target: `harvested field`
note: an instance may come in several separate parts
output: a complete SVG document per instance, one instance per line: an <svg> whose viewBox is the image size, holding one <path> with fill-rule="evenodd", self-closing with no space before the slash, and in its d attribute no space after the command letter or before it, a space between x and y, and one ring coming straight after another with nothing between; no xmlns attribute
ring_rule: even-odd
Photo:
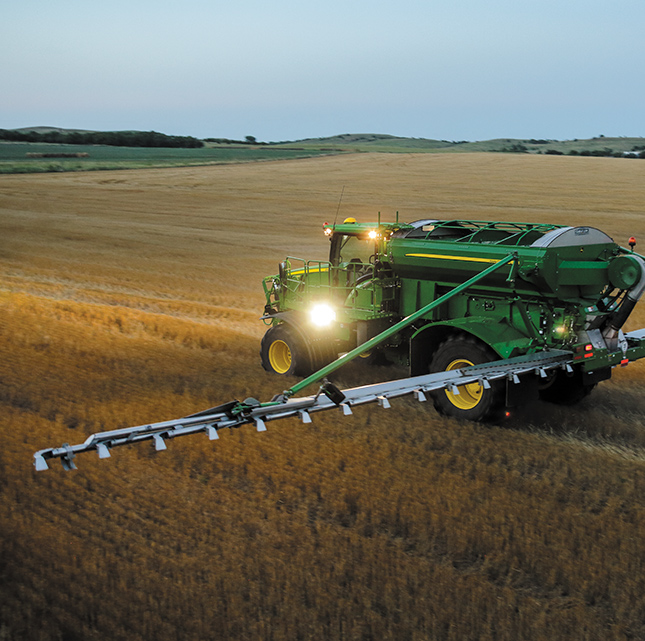
<svg viewBox="0 0 645 641"><path fill-rule="evenodd" d="M171 441L168 451L154 455L148 446L116 449L109 461L79 456L79 471L34 473L31 454L42 447L82 441L93 431L181 416L233 398L269 398L289 384L262 371L258 356L263 298L260 282L287 255L325 259L327 248L320 225L334 219L343 187L339 218L384 219L444 216L592 225L624 244L630 235L645 243L645 164L617 159L488 154L414 155L363 154L292 161L182 169L0 176L0 640L202 639L583 640L645 639L645 364L631 364L575 408L534 407L501 426L463 425L412 401L396 400L390 410L365 407L349 418L320 414L309 427L292 420L271 424L263 435L248 427L223 435L214 445L199 437ZM393 372L349 366L337 377L342 386L390 376ZM645 326L645 303L641 303L627 329Z"/></svg>

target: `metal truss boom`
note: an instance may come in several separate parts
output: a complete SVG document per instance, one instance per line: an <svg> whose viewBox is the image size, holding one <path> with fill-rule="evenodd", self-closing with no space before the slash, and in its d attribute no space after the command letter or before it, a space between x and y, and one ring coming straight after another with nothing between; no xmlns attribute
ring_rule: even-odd
<svg viewBox="0 0 645 641"><path fill-rule="evenodd" d="M236 428L246 424L254 424L258 432L266 431L266 422L292 417L300 418L303 423L312 423L311 413L339 409L343 415L351 415L354 407L374 402L383 408L389 408L391 399L411 395L421 402L426 401L426 393L447 388L454 394L459 394L459 387L476 382L486 388L490 388L490 382L505 379L516 384L520 383L520 376L533 375L546 379L547 371L559 368L572 372L573 353L561 350L551 350L444 372L440 372L341 390L326 381L320 388L317 394L304 397L293 397L265 403L252 399L233 401L178 419L96 433L89 436L83 443L75 445L64 444L60 447L40 450L34 454L34 464L37 471L48 470L48 459L59 458L66 470L77 469L74 460L77 454L94 450L101 459L108 458L115 447L152 440L157 451L167 449L166 441L178 437L203 432L213 441L219 438L218 432L225 428Z"/></svg>

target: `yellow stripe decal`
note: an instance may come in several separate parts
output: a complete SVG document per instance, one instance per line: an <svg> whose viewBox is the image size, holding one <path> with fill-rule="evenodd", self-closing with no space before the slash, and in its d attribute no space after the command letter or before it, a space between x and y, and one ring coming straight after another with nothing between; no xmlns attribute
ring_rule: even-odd
<svg viewBox="0 0 645 641"><path fill-rule="evenodd" d="M492 259L473 257L454 256L448 255L444 255L413 253L415 254L406 254L406 257L419 257L440 259L449 260L455 260L472 262L493 263L497 263L500 259Z"/></svg>
<svg viewBox="0 0 645 641"><path fill-rule="evenodd" d="M323 268L310 268L308 269L308 273L314 273L325 272L329 271L329 268L325 267L321 267ZM290 272L291 275L299 275L305 273L305 269L300 269L291 271Z"/></svg>

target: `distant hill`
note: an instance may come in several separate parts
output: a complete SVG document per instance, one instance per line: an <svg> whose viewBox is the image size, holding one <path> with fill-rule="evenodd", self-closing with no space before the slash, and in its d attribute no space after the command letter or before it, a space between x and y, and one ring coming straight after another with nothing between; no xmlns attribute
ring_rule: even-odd
<svg viewBox="0 0 645 641"><path fill-rule="evenodd" d="M398 146L428 148L442 148L448 146L452 146L459 143L452 141L418 138L403 137L385 134L343 134L324 138L311 138L297 141L301 143L316 144L345 145L360 144L378 146Z"/></svg>
<svg viewBox="0 0 645 641"><path fill-rule="evenodd" d="M621 155L626 152L639 152L645 150L645 137L609 137L601 136L588 139L576 139L563 141L543 139L518 139L504 138L481 141L452 141L421 138L410 138L381 134L343 134L329 137L304 139L287 143L274 143L282 146L297 147L308 149L335 149L340 151L373 152L435 152L486 152L581 155Z"/></svg>
<svg viewBox="0 0 645 641"><path fill-rule="evenodd" d="M306 148L324 148L363 151L434 151L440 149L446 149L463 144L459 142L421 138L402 137L385 134L343 134L320 138L310 138L289 142L272 143L280 145L296 145Z"/></svg>
<svg viewBox="0 0 645 641"><path fill-rule="evenodd" d="M257 141L257 145L265 145L269 147L295 151L328 152L434 153L477 152L584 155L593 156L620 156L630 152L639 154L645 150L645 137L610 137L600 136L589 139L556 140L548 139L521 139L503 138L480 141L453 141L397 136L386 134L364 133L346 133L327 137L307 138L293 141L265 142ZM132 135L148 133L131 130L115 132L103 132L91 130L61 128L50 126L36 126L9 130L4 130L24 134L59 134L63 136L70 134L123 134ZM206 146L210 148L223 146L230 147L232 143L246 147L254 146L254 142L229 140L224 138L206 138Z"/></svg>

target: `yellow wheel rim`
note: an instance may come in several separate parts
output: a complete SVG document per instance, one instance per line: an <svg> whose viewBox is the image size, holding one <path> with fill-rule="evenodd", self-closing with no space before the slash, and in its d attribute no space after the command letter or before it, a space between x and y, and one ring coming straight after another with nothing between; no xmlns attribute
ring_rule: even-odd
<svg viewBox="0 0 645 641"><path fill-rule="evenodd" d="M286 342L280 340L276 340L270 345L268 354L271 367L279 374L284 374L290 369L292 361L292 357L290 349Z"/></svg>
<svg viewBox="0 0 645 641"><path fill-rule="evenodd" d="M455 394L447 390L445 392L448 399L454 406L462 410L469 410L474 408L481 400L483 392L483 386L476 382L464 385L458 387L459 394ZM475 365L467 359L461 358L453 361L446 367L446 371L455 370Z"/></svg>

